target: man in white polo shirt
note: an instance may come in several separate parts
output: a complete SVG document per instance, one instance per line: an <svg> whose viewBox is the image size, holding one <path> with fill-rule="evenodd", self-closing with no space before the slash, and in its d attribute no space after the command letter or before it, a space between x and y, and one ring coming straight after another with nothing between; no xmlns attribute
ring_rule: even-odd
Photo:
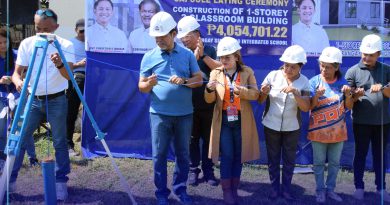
<svg viewBox="0 0 390 205"><path fill-rule="evenodd" d="M111 20L114 16L114 6L111 0L95 0L94 3L94 8L93 12L95 17L95 23L91 26L87 28L86 32L87 38L86 37L87 50L92 52L111 53L127 53L128 48L128 44L126 36L124 32L120 29L110 24Z"/></svg>
<svg viewBox="0 0 390 205"><path fill-rule="evenodd" d="M56 191L58 200L65 200L68 195L66 184L68 180L67 174L70 174L70 163L66 135L67 100L65 95L65 91L68 87L68 82L69 76L56 48L52 44L48 46L46 54L43 53L43 49L38 49L32 72L31 81L26 83L32 84L36 80L40 61L42 55L46 55L43 64L36 92L34 98L25 132L24 138L31 137L34 131L38 126L42 119L48 116L47 120L50 124L53 140L53 145L55 149L56 171ZM35 43L41 37L33 36L22 41L18 50L15 71L12 76L12 80L15 85L17 90L20 92L23 86L24 82L22 78L22 73L26 70L32 57ZM41 9L36 12L34 18L35 28L37 33L53 33L60 26L57 23L57 16L52 9ZM22 141L21 151L15 160L14 168L11 175L10 182L9 191L13 193L16 189L16 179L20 168L22 164L26 147ZM72 68L75 61L73 44L69 41L59 37L57 37L69 66Z"/></svg>

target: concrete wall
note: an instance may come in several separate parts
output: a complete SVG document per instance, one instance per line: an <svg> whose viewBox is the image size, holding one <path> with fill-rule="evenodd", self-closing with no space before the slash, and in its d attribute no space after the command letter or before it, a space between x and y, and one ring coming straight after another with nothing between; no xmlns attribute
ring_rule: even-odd
<svg viewBox="0 0 390 205"><path fill-rule="evenodd" d="M84 18L85 8L85 1L83 0L51 0L50 3L50 8L54 10L58 15L58 22L60 26L56 32L56 34L64 38L69 39L75 36L75 32L74 30L76 21L81 18Z"/></svg>
<svg viewBox="0 0 390 205"><path fill-rule="evenodd" d="M322 12L320 14L320 24L323 25L329 24L329 1L321 1L319 5L317 6L317 10L321 10Z"/></svg>
<svg viewBox="0 0 390 205"><path fill-rule="evenodd" d="M345 4L346 0L340 0L339 5L339 24L359 24L363 23L367 25L381 25L382 21L381 18L371 18L370 3L373 2L378 2L380 3L380 1L376 1L362 0L357 1L357 9L356 18L345 18ZM383 17L383 8L381 8L381 17ZM383 6L383 4L380 4L380 6Z"/></svg>

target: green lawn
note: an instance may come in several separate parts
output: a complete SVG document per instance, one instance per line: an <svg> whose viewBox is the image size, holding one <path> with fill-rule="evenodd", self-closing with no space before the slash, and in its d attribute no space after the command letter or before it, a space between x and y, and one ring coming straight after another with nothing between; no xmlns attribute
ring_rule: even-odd
<svg viewBox="0 0 390 205"><path fill-rule="evenodd" d="M99 158L92 160L87 160L80 157L71 158L72 170L69 176L69 196L68 200L58 204L130 204L129 198L120 185L118 178L112 168L109 158ZM265 165L245 165L242 174L242 182L239 189L239 193L242 199L242 204L248 205L285 204L299 204L308 205L315 204L315 183L313 174L295 174L293 178L293 192L297 197L297 201L289 203L282 199L271 201L267 198L271 188L267 169ZM130 186L133 194L138 204L146 205L155 204L152 161L148 160L144 160L125 158L127 159L115 159ZM17 193L10 196L10 204L44 204L43 181L40 167L31 168L27 166L27 159L21 171L17 182L18 188ZM328 204L339 204L348 205L363 204L367 205L372 204L380 204L380 199L375 193L374 176L372 172L365 172L366 192L366 199L363 201L357 201L350 196L354 192L353 175L349 170L342 170L338 176L336 192L340 193L345 202L339 203L329 200ZM204 204L217 205L222 205L222 191L220 186L216 187L211 187L205 183L201 183L196 187L188 186L188 193L193 196L195 204L206 205ZM47 148L47 140L39 139L37 143L37 152L40 159L46 156ZM172 182L173 163L169 163L168 168L168 183ZM175 198L171 195L170 200L171 204L179 204ZM215 173L219 178L219 168L215 168Z"/></svg>

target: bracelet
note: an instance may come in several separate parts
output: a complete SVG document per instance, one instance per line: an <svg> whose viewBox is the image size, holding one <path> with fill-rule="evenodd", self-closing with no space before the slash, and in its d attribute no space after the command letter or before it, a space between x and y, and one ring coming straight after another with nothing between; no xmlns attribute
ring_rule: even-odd
<svg viewBox="0 0 390 205"><path fill-rule="evenodd" d="M64 63L62 61L61 65L55 67L58 69L60 69L64 67Z"/></svg>
<svg viewBox="0 0 390 205"><path fill-rule="evenodd" d="M209 89L211 88L206 87L207 92L210 93L216 91L211 89Z"/></svg>

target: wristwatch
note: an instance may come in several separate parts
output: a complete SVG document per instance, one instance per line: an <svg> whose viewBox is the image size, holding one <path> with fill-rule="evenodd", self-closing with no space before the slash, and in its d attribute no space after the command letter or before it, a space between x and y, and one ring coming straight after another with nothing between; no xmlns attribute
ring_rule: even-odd
<svg viewBox="0 0 390 205"><path fill-rule="evenodd" d="M54 66L58 69L60 69L64 67L64 63L63 62L58 66Z"/></svg>
<svg viewBox="0 0 390 205"><path fill-rule="evenodd" d="M187 84L188 83L188 79L184 79L184 84Z"/></svg>
<svg viewBox="0 0 390 205"><path fill-rule="evenodd" d="M201 56L200 59L203 60L207 55L206 56L205 54Z"/></svg>

